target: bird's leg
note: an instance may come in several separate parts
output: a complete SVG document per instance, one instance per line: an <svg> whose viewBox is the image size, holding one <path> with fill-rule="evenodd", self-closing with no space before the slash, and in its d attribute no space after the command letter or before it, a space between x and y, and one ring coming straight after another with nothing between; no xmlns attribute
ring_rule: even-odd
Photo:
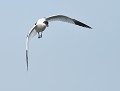
<svg viewBox="0 0 120 91"><path fill-rule="evenodd" d="M40 35L38 31L38 38L42 38L42 31Z"/></svg>
<svg viewBox="0 0 120 91"><path fill-rule="evenodd" d="M38 38L41 38L41 36L38 31Z"/></svg>
<svg viewBox="0 0 120 91"><path fill-rule="evenodd" d="M41 33L41 39L42 37L42 31Z"/></svg>

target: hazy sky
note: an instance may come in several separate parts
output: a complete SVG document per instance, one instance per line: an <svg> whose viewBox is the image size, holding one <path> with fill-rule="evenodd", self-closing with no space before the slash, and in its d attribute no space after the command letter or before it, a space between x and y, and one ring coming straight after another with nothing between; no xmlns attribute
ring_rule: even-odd
<svg viewBox="0 0 120 91"><path fill-rule="evenodd" d="M0 91L120 91L120 17L120 1L118 0L58 0L25 0L18 0L20 1L12 0L8 1L4 0L0 4L0 23L1 27L0 32L0 65ZM56 22L50 23L48 28L44 31L42 39L38 39L36 35L30 42L29 59L29 73L26 69L25 52L25 46L26 36L29 31L38 19L43 17L52 16L50 15L63 14L68 16L79 20L87 24L93 28L92 30L66 23Z"/></svg>

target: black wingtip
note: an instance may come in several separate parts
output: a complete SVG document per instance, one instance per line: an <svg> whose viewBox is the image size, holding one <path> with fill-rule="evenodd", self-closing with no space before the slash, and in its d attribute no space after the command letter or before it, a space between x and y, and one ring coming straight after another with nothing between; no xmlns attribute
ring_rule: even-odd
<svg viewBox="0 0 120 91"><path fill-rule="evenodd" d="M91 29L93 28L79 21L75 20L74 19L74 23L79 26L85 27Z"/></svg>
<svg viewBox="0 0 120 91"><path fill-rule="evenodd" d="M28 50L26 50L26 58L27 70L28 72Z"/></svg>

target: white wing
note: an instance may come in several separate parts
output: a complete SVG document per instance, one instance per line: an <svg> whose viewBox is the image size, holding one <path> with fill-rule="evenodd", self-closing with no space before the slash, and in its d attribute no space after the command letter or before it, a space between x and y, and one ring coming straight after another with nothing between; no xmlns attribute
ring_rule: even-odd
<svg viewBox="0 0 120 91"><path fill-rule="evenodd" d="M51 16L45 19L49 22L54 21L61 21L70 23L84 27L92 29L91 27L75 19L73 19L67 16L61 15L53 15L55 16Z"/></svg>
<svg viewBox="0 0 120 91"><path fill-rule="evenodd" d="M31 38L37 34L37 32L35 30L36 25L33 26L33 27L29 32L26 39L26 57L27 69L28 71L28 55L29 43L30 38Z"/></svg>

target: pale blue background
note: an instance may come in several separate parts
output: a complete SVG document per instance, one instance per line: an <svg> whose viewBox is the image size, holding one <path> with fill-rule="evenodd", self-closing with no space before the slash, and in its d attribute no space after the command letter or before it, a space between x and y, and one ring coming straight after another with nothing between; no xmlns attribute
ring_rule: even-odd
<svg viewBox="0 0 120 91"><path fill-rule="evenodd" d="M0 2L0 63L0 91L120 91L120 0L25 0L18 0L20 1L14 0L5 0ZM57 22L51 23L47 29L43 33L43 39L38 39L36 35L30 42L29 59L29 72L26 71L25 52L25 44L26 36L29 31L37 20L40 18L57 14L63 14L72 17L81 21L89 25L94 28L92 30L66 23Z"/></svg>

